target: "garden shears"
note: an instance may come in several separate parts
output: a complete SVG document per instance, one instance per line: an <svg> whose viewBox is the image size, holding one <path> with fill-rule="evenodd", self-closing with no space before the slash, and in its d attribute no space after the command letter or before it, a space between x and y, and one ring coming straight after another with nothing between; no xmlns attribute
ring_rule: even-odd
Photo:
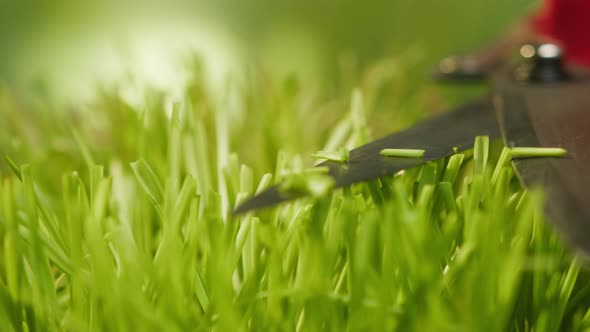
<svg viewBox="0 0 590 332"><path fill-rule="evenodd" d="M521 48L521 53L525 59L515 66L502 66L498 69L488 72L477 71L460 63L460 59L450 59L441 63L438 73L441 77L462 80L485 79L490 82L491 92L487 95L450 111L352 150L348 161L344 163L326 161L318 165L327 168L337 188L389 175L445 157L472 147L476 136L486 135L491 139L502 138L506 146L542 147L547 146L565 148L568 152L564 158L535 158L513 159L513 166L524 187L539 186L545 189L547 202L545 210L548 217L576 247L590 254L590 174L590 73L583 69L563 64L561 51L558 45L547 43L539 45L526 45ZM276 184L239 205L234 213L241 213L271 206L300 196L282 192ZM424 155L420 158L386 157L380 155L381 149L392 148L425 149Z"/></svg>

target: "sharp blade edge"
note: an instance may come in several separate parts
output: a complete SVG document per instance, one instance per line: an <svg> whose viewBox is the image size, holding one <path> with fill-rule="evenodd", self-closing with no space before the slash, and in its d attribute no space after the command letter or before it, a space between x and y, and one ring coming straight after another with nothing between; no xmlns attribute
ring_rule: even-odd
<svg viewBox="0 0 590 332"><path fill-rule="evenodd" d="M486 135L493 139L500 136L493 104L490 98L482 98L464 105L454 110L434 117L409 128L392 134L352 150L350 154L350 161L346 163L341 163L326 161L316 166L325 166L329 168L329 173L334 179L337 187L343 187L359 182L390 175L402 170L422 165L430 161L442 158L454 154L454 147L460 151L472 147L476 136L481 135ZM246 201L233 212L238 214L253 210L272 206L298 197L278 191L276 184ZM381 149L390 148L425 149L423 158L384 157L379 154Z"/></svg>

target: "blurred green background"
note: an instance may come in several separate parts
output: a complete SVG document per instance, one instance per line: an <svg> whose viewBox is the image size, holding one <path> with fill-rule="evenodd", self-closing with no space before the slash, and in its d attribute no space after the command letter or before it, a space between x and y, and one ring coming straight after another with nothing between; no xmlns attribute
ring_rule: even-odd
<svg viewBox="0 0 590 332"><path fill-rule="evenodd" d="M538 1L528 0L469 1L463 0L373 0L357 1L345 0L283 1L261 0L154 1L132 2L110 1L0 1L0 79L12 86L28 89L41 83L55 95L71 98L91 96L98 81L102 84L125 81L141 82L169 91L180 91L190 75L186 70L186 56L194 52L202 59L207 76L212 83L221 82L251 66L263 68L270 76L280 78L293 74L304 82L329 82L343 66L362 67L383 57L394 56L410 50L417 63L417 75L423 75L428 66L447 53L466 51L485 44L508 27L510 23L533 9Z"/></svg>

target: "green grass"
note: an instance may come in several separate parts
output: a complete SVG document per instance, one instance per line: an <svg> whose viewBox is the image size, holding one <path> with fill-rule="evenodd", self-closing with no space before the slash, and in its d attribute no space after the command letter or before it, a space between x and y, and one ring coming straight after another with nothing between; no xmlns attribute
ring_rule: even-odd
<svg viewBox="0 0 590 332"><path fill-rule="evenodd" d="M388 148L380 151L380 155L387 157L399 157L416 158L420 158L424 156L425 150L421 149L396 149Z"/></svg>
<svg viewBox="0 0 590 332"><path fill-rule="evenodd" d="M425 105L433 88L407 95L401 88L407 77L396 68L396 74L382 73L386 80L366 78L357 89L307 90L291 80L281 86L255 72L246 82L230 84L226 94L207 90L197 75L182 101L171 103L154 91L142 107L130 106L114 93L105 92L94 104L63 107L48 97L20 97L6 89L0 93L0 146L7 157L0 168L0 331L93 331L277 330L522 331L586 330L590 328L590 277L580 258L573 256L542 216L542 191L523 191L499 145L478 136L474 149L405 172L235 218L230 211L240 202L273 183L303 171L312 164L311 151L335 151L364 144L371 139L370 123L388 121L392 130L428 116Z"/></svg>

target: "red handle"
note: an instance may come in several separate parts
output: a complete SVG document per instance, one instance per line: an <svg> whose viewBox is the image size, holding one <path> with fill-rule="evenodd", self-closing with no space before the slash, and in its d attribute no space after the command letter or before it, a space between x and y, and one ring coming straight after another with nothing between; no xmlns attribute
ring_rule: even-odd
<svg viewBox="0 0 590 332"><path fill-rule="evenodd" d="M546 0L542 8L532 19L532 23L535 30L539 35L552 41L559 44L564 51L566 62L590 68L590 0Z"/></svg>

